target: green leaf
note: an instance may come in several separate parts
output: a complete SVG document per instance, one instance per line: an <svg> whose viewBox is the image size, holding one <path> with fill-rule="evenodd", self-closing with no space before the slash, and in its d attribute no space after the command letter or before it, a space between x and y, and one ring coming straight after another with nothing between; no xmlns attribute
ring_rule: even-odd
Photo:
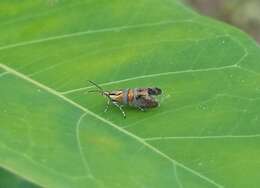
<svg viewBox="0 0 260 188"><path fill-rule="evenodd" d="M260 66L259 62L260 54L259 46L243 33L227 25L199 16L174 0L107 1L103 0L71 1L64 0L56 1L13 1L1 0L0 5L0 113L0 166L39 186L48 187L98 187L102 188L131 187L167 188L174 187L210 188L217 187L255 188L260 186L259 170L260 118ZM157 86L163 90L163 94L160 98L160 107L145 112L125 107L127 118L124 120L118 108L112 107L105 113L106 100L101 96L86 92L93 87L86 80L92 80L100 84L105 90Z"/></svg>
<svg viewBox="0 0 260 188"><path fill-rule="evenodd" d="M33 184L29 182L28 182L22 178L21 178L18 176L13 175L12 173L7 171L3 169L0 169L0 183L1 181L0 186L2 187L15 188L19 187L20 188L37 188L38 186Z"/></svg>

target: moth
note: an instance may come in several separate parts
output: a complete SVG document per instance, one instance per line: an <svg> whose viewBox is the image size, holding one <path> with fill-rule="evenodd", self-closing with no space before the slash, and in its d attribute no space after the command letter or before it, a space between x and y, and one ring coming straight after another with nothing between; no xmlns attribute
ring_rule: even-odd
<svg viewBox="0 0 260 188"><path fill-rule="evenodd" d="M107 111L110 105L111 104L117 107L122 113L124 118L126 118L126 115L123 109L124 106L128 106L137 108L142 111L145 111L145 109L158 107L159 106L159 102L153 97L159 95L163 92L162 91L161 89L156 87L140 88L133 88L123 89L112 91L104 91L102 87L90 80L88 81L98 89L94 90L87 91L89 92L98 92L103 96L107 98L107 105L105 109L105 113Z"/></svg>

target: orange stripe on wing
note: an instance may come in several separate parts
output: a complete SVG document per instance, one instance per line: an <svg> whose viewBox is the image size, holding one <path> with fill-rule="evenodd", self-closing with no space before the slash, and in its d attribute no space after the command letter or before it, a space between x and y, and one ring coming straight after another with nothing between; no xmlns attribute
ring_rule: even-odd
<svg viewBox="0 0 260 188"><path fill-rule="evenodd" d="M127 96L128 95L127 99L128 97L128 104L131 104L133 102L134 98L134 93L133 89L129 89Z"/></svg>

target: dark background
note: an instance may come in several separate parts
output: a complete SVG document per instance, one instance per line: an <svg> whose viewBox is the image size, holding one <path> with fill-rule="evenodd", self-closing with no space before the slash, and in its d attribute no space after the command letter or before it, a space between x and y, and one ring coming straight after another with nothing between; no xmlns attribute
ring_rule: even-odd
<svg viewBox="0 0 260 188"><path fill-rule="evenodd" d="M242 29L249 34L254 38L260 43L260 0L183 0L185 4L192 7L198 12L205 15L218 19Z"/></svg>

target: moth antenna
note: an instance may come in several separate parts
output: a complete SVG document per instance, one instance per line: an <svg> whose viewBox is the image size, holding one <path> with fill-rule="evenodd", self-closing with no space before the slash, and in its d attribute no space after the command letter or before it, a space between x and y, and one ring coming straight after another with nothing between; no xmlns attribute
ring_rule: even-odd
<svg viewBox="0 0 260 188"><path fill-rule="evenodd" d="M90 80L88 80L91 84L98 88L103 94L104 92L103 88L99 86L99 85L94 82ZM93 92L96 91L98 90L93 90ZM91 90L91 92L92 92L92 91Z"/></svg>
<svg viewBox="0 0 260 188"><path fill-rule="evenodd" d="M103 95L107 97L108 97L108 99L112 101L111 96L110 98L109 94L106 94L108 93L104 91L102 87L101 87L97 84L94 82L90 80L88 80L91 84L98 88L98 90L91 90L87 92L100 92L101 94L102 95Z"/></svg>

